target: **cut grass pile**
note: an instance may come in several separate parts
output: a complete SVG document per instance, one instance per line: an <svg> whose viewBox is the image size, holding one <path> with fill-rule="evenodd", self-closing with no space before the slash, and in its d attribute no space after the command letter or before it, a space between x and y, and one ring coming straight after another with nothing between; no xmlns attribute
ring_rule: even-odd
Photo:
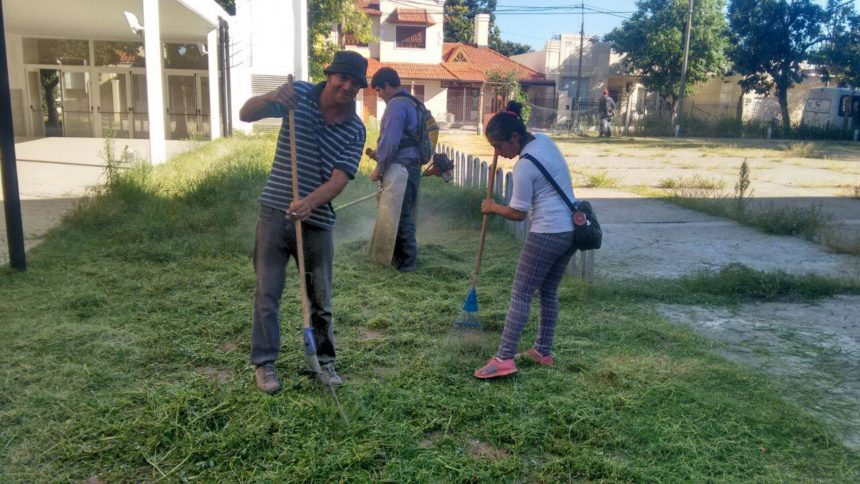
<svg viewBox="0 0 860 484"><path fill-rule="evenodd" d="M28 273L0 272L0 481L140 481L156 479L222 481L516 481L553 482L575 480L644 481L858 481L858 454L845 448L821 423L781 400L765 378L713 355L708 342L663 320L651 306L658 299L722 302L763 296L749 289L780 279L752 272L700 277L685 283L650 281L632 296L623 286L583 286L567 279L560 288L561 311L555 347L556 368L522 365L519 375L500 382L478 382L470 375L495 349L504 320L518 244L498 230L489 235L479 290L485 333L452 333L451 324L465 296L477 241L480 193L459 190L436 179L423 181L420 214L421 266L411 276L369 264L364 257L373 203L345 210L338 219L333 303L338 339L338 366L348 383L338 392L352 423L345 426L328 396L301 374L300 317L296 278L289 278L283 300L281 373L286 390L273 398L256 391L247 354L254 277L249 260L259 195L274 148L272 139L235 138L212 143L150 171L132 170L107 192L86 202L30 254ZM360 175L341 198L346 201L372 191L374 185ZM813 297L824 294L816 284L800 280L788 284L797 293ZM535 307L523 346L534 339ZM833 282L824 292L850 289ZM764 298L787 293L768 289Z"/></svg>

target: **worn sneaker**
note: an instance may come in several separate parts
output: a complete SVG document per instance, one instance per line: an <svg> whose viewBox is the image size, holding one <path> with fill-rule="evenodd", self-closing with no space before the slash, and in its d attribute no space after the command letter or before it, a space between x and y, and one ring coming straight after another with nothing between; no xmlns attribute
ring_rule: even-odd
<svg viewBox="0 0 860 484"><path fill-rule="evenodd" d="M518 372L513 358L502 360L495 356L488 361L488 362L484 367L480 368L474 372L474 377L481 379L487 379L505 376Z"/></svg>
<svg viewBox="0 0 860 484"><path fill-rule="evenodd" d="M272 363L267 364L256 367L255 372L257 387L262 391L268 394L273 394L278 392L281 388L281 383L277 377L277 373Z"/></svg>
<svg viewBox="0 0 860 484"><path fill-rule="evenodd" d="M343 385L343 381L341 377L337 374L335 370L334 363L330 362L329 363L321 364L321 373L317 373L317 378L320 383L325 386L338 386Z"/></svg>
<svg viewBox="0 0 860 484"><path fill-rule="evenodd" d="M531 348L526 354L530 359L536 363L541 365L552 366L553 364L553 355L547 355L545 356L539 353L535 348Z"/></svg>

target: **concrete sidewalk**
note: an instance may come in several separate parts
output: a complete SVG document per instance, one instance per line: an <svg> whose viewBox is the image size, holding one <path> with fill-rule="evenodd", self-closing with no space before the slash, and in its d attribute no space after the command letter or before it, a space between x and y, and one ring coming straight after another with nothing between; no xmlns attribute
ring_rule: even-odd
<svg viewBox="0 0 860 484"><path fill-rule="evenodd" d="M575 193L579 199L590 200L597 211L604 233L603 247L596 253L595 278L620 279L643 277L677 277L694 273L701 270L714 270L732 263L740 263L755 269L767 271L781 270L798 274L813 273L828 276L860 279L860 257L833 253L823 246L796 237L769 235L734 222L619 190L578 188Z"/></svg>
<svg viewBox="0 0 860 484"><path fill-rule="evenodd" d="M46 232L57 225L62 219L90 189L103 183L105 165L102 154L104 138L43 138L16 142L15 146L17 161L18 178L26 251L40 243ZM138 159L149 159L149 142L145 139L116 139L113 146L117 155L122 152L123 147L128 146L131 153ZM8 265L8 248L5 215L5 210L0 210L0 265ZM185 151L194 145L192 141L167 141L168 157ZM4 197L0 186L0 201Z"/></svg>

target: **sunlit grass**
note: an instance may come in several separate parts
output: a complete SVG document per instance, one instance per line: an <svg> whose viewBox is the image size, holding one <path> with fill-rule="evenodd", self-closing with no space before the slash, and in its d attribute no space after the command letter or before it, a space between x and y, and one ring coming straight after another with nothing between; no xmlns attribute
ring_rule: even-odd
<svg viewBox="0 0 860 484"><path fill-rule="evenodd" d="M251 300L255 282L250 262L258 197L272 158L273 138L221 140L151 170L131 171L109 191L87 201L30 253L28 273L0 273L0 481L356 481L481 482L504 481L857 481L859 458L820 422L781 400L768 379L713 355L711 344L688 330L668 324L652 307L658 301L723 304L788 297L814 298L859 289L845 282L736 269L673 281L655 280L587 285L565 279L560 289L561 306L553 369L521 364L520 375L498 383L477 382L470 373L494 352L505 317L519 244L499 229L489 233L478 290L485 333L451 332L468 287L480 225L480 192L461 190L433 179L423 181L419 214L420 267L416 274L402 274L366 261L368 227L375 215L372 202L338 214L333 306L338 342L338 366L348 383L338 392L352 423L343 424L329 396L299 372L304 360L299 345L300 313L296 277L288 277L283 299L281 372L286 390L273 398L256 391L248 359ZM341 197L345 201L372 191L373 183L360 174ZM537 304L522 344L533 341Z"/></svg>

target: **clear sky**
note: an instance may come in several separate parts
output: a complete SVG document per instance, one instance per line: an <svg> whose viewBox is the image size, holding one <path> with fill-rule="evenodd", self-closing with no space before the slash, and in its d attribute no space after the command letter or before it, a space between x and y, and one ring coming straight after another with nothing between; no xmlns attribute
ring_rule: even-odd
<svg viewBox="0 0 860 484"><path fill-rule="evenodd" d="M536 50L542 49L546 41L556 34L567 33L579 33L582 17L578 8L581 2L576 0L497 0L496 22L500 29L502 39L527 44ZM585 20L585 35L603 35L617 27L636 10L635 0L586 0L584 4L586 9ZM860 0L854 0L856 8L860 11ZM817 0L823 6L827 0ZM559 7L568 7L560 10Z"/></svg>

